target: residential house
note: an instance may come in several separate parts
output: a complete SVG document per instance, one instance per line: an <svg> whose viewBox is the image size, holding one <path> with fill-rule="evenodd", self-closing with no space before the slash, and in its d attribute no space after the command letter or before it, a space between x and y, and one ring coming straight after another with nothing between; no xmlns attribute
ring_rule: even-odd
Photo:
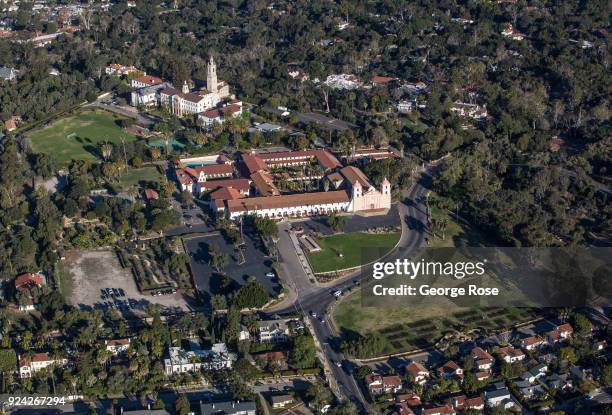
<svg viewBox="0 0 612 415"><path fill-rule="evenodd" d="M453 361L449 360L443 365L439 368L437 370L439 376L446 379L456 379L462 381L464 377L463 370L460 366Z"/></svg>
<svg viewBox="0 0 612 415"><path fill-rule="evenodd" d="M256 415L257 409L256 403L253 401L227 401L204 403L200 401L200 415Z"/></svg>
<svg viewBox="0 0 612 415"><path fill-rule="evenodd" d="M378 87L387 86L395 82L397 82L397 78L393 77L381 76L377 75L373 77L371 82L373 87Z"/></svg>
<svg viewBox="0 0 612 415"><path fill-rule="evenodd" d="M158 192L153 189L149 188L145 188L147 189L144 189L144 193L145 199L149 202L154 201L159 199L159 196Z"/></svg>
<svg viewBox="0 0 612 415"><path fill-rule="evenodd" d="M556 327L556 331L559 332L561 338L563 339L567 339L571 337L573 333L573 328L569 323L565 323Z"/></svg>
<svg viewBox="0 0 612 415"><path fill-rule="evenodd" d="M580 382L593 379L593 374L591 369L576 365L572 364L569 369L570 374L572 377L576 382Z"/></svg>
<svg viewBox="0 0 612 415"><path fill-rule="evenodd" d="M282 394L278 395L271 395L269 399L273 409L281 409L286 407L294 402L294 399L291 395L287 394Z"/></svg>
<svg viewBox="0 0 612 415"><path fill-rule="evenodd" d="M247 327L241 324L240 329L239 336L238 340L240 341L249 340L250 338L250 332Z"/></svg>
<svg viewBox="0 0 612 415"><path fill-rule="evenodd" d="M467 117L479 120L487 117L486 105L482 107L476 104L465 103L457 101L450 108L451 112L463 117Z"/></svg>
<svg viewBox="0 0 612 415"><path fill-rule="evenodd" d="M393 412L390 413L390 415L415 415L414 411L405 403L399 402L401 403L396 403L394 407L393 408Z"/></svg>
<svg viewBox="0 0 612 415"><path fill-rule="evenodd" d="M501 348L497 351L501 357L505 362L510 364L522 361L525 357L525 355L520 349L516 349L510 345L505 347Z"/></svg>
<svg viewBox="0 0 612 415"><path fill-rule="evenodd" d="M545 392L541 385L530 382L526 380L515 380L513 383L517 390L520 395L521 395L526 399L531 399L537 396L545 395Z"/></svg>
<svg viewBox="0 0 612 415"><path fill-rule="evenodd" d="M520 41L524 39L525 35L522 33L514 29L512 24L508 23L502 31L501 34L505 37L512 38L510 39Z"/></svg>
<svg viewBox="0 0 612 415"><path fill-rule="evenodd" d="M560 374L554 373L547 377L544 381L549 388L561 391L567 391L573 389L573 384L572 380L568 374Z"/></svg>
<svg viewBox="0 0 612 415"><path fill-rule="evenodd" d="M542 337L538 336L532 336L525 338L520 341L520 344L523 349L530 351L534 350L540 347L546 343L544 339Z"/></svg>
<svg viewBox="0 0 612 415"><path fill-rule="evenodd" d="M12 81L16 79L19 75L19 71L13 68L4 67L0 67L0 78L6 81Z"/></svg>
<svg viewBox="0 0 612 415"><path fill-rule="evenodd" d="M424 408L422 412L422 415L454 415L457 413L456 412L451 406L447 405L443 405L441 406L437 406L428 408Z"/></svg>
<svg viewBox="0 0 612 415"><path fill-rule="evenodd" d="M366 376L365 383L371 395L374 396L381 395L387 393L394 393L399 391L402 387L402 382L400 377L396 375L390 376L385 376L378 374L373 373Z"/></svg>
<svg viewBox="0 0 612 415"><path fill-rule="evenodd" d="M409 407L416 407L421 405L421 400L420 396L413 391L412 392L411 390L404 393L401 393L396 396L396 402L405 404Z"/></svg>
<svg viewBox="0 0 612 415"><path fill-rule="evenodd" d="M416 384L423 385L426 383L430 376L429 372L421 363L413 362L405 366L405 371L407 375L409 375L412 380L412 382Z"/></svg>
<svg viewBox="0 0 612 415"><path fill-rule="evenodd" d="M396 108L399 113L403 114L407 114L411 113L414 109L415 106L413 101L407 100L402 100L397 103Z"/></svg>
<svg viewBox="0 0 612 415"><path fill-rule="evenodd" d="M500 389L485 392L485 399L487 406L492 408L501 406L505 407L510 402L512 402L511 394L508 388L505 387Z"/></svg>
<svg viewBox="0 0 612 415"><path fill-rule="evenodd" d="M446 401L447 405L452 407L456 412L462 412L468 410L484 410L484 401L481 397L477 397L469 398L465 395L457 395L451 397Z"/></svg>
<svg viewBox="0 0 612 415"><path fill-rule="evenodd" d="M9 132L13 131L17 129L20 122L21 122L21 118L16 116L12 116L5 121L4 126L7 132Z"/></svg>
<svg viewBox="0 0 612 415"><path fill-rule="evenodd" d="M286 342L289 338L289 330L286 321L282 320L269 320L265 321L258 321L257 335L259 342L264 343L270 342L275 343L279 343Z"/></svg>
<svg viewBox="0 0 612 415"><path fill-rule="evenodd" d="M118 64L114 63L108 65L105 69L105 73L108 75L114 75L122 77L126 76L132 73L138 72L142 72L133 66L125 66ZM146 75L144 71L142 75Z"/></svg>
<svg viewBox="0 0 612 415"><path fill-rule="evenodd" d="M32 374L52 366L62 366L67 364L67 359L62 358L58 359L54 359L50 357L48 353L37 353L30 357L28 356L23 356L18 359L19 363L19 374L21 378L27 378L32 376Z"/></svg>
<svg viewBox="0 0 612 415"><path fill-rule="evenodd" d="M128 350L131 342L131 338L120 338L122 339L105 340L105 346L107 351L116 356L125 352Z"/></svg>
<svg viewBox="0 0 612 415"><path fill-rule="evenodd" d="M164 360L165 373L168 374L189 372L204 369L213 370L230 369L236 359L236 355L229 352L225 343L218 343L213 345L211 349L207 350L202 350L197 342L191 341L191 350L185 350L180 347L169 347L169 357Z"/></svg>
<svg viewBox="0 0 612 415"><path fill-rule="evenodd" d="M474 362L474 367L481 371L489 370L493 367L494 359L490 354L480 347L475 347L471 353L472 358Z"/></svg>

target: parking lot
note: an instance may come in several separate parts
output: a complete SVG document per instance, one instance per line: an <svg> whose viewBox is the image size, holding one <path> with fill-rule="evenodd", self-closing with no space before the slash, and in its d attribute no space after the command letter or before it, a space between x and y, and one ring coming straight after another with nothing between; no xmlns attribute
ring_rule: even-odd
<svg viewBox="0 0 612 415"><path fill-rule="evenodd" d="M67 254L62 267L70 274L71 278L70 302L74 305L86 309L96 308L104 310L115 309L126 315L142 315L150 304L158 304L167 312L185 311L193 309L196 301L192 298L180 293L153 296L141 294L138 289L130 271L121 267L115 253L111 251L75 251Z"/></svg>
<svg viewBox="0 0 612 415"><path fill-rule="evenodd" d="M209 245L214 244L229 256L228 265L223 268L223 272L234 282L234 288L244 285L250 276L255 277L267 290L270 296L278 295L281 288L277 277L267 277L267 273L272 272L272 265L274 258L268 258L265 254L265 250L257 236L249 234L245 229L245 243L243 251L245 263L241 263L239 254L235 252L233 245L227 242L221 235L216 233L184 239L184 243L187 251L191 257L191 266L196 286L200 293L204 304L208 303L214 295L219 294L224 290L220 286L222 278L209 263Z"/></svg>

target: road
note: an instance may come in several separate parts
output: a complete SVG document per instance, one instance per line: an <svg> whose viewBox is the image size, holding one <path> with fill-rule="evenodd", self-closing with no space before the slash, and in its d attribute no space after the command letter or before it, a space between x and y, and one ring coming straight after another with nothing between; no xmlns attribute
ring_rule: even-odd
<svg viewBox="0 0 612 415"><path fill-rule="evenodd" d="M99 108L122 115L136 120L136 122L144 127L150 128L156 123L156 119L148 115L144 115L137 111L131 111L114 104L106 104L99 100L83 106L85 108Z"/></svg>
<svg viewBox="0 0 612 415"><path fill-rule="evenodd" d="M342 131L357 128L357 125L352 123L335 118L329 117L322 114L312 112L306 113L302 113L295 111L291 111L291 114L296 115L301 123L307 124L314 123L332 130ZM284 111L268 106L263 106L262 109L266 112L281 117Z"/></svg>
<svg viewBox="0 0 612 415"><path fill-rule="evenodd" d="M281 229L281 239L278 245L286 282L295 294L295 300L293 304L282 309L274 310L274 314L285 315L298 313L311 320L314 334L323 349L339 391L340 397L354 402L360 413L373 413L351 373L353 368L351 362L345 359L340 350L340 339L327 321L328 309L336 300L330 293L335 290L345 291L355 285L355 281L366 278L372 271L371 266L367 266L357 273L343 278L335 284L324 286L311 282L305 275L289 237L287 224L282 224ZM423 202L431 184L431 175L436 168L430 165L415 184L404 193L404 198L399 205L398 212L401 218L402 234L397 247L385 258L389 261L405 258L425 245L426 212ZM318 318L313 318L312 313L317 314ZM337 366L336 362L341 362L341 367Z"/></svg>

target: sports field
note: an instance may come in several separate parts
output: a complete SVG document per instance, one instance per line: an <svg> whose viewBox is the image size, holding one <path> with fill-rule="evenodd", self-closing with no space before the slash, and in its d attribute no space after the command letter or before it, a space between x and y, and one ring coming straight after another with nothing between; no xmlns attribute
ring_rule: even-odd
<svg viewBox="0 0 612 415"><path fill-rule="evenodd" d="M376 259L389 251L396 245L399 240L400 236L399 232L376 234L357 232L341 234L321 238L318 242L323 251L307 254L310 263L315 273L328 272L345 269L358 266ZM364 249L368 249L368 253L371 247L381 254L371 259L363 259Z"/></svg>
<svg viewBox="0 0 612 415"><path fill-rule="evenodd" d="M83 111L71 116L58 120L47 126L32 132L27 135L35 152L50 154L54 156L59 165L65 166L72 160L99 160L98 143L108 141L114 143L119 143L123 137L126 141L132 141L136 139L133 135L127 134L115 123L123 117L101 110L93 111Z"/></svg>

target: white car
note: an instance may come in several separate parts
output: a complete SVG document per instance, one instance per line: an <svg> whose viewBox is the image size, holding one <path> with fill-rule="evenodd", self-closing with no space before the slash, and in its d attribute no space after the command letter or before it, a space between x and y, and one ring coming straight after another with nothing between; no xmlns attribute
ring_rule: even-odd
<svg viewBox="0 0 612 415"><path fill-rule="evenodd" d="M271 278L275 277L275 273L273 272L267 272L265 275L266 277Z"/></svg>
<svg viewBox="0 0 612 415"><path fill-rule="evenodd" d="M341 296L342 295L342 291L340 290L338 290L334 292L333 295L337 298Z"/></svg>

